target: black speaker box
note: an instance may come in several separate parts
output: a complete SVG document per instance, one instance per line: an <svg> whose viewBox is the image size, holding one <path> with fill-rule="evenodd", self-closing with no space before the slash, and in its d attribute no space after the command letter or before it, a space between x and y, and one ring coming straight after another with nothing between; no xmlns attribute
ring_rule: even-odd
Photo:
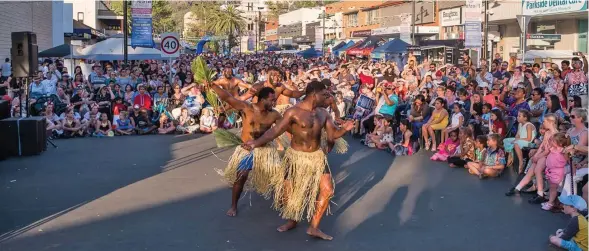
<svg viewBox="0 0 589 251"><path fill-rule="evenodd" d="M38 68L38 51L36 34L32 32L28 32L11 32L12 46L11 52L12 64L12 71L14 77L31 77L37 72Z"/></svg>
<svg viewBox="0 0 589 251"><path fill-rule="evenodd" d="M0 121L0 142L4 142L0 146L1 150L5 152L10 156L24 156L37 155L46 150L46 121L44 117L30 117L28 118L13 118L5 119Z"/></svg>
<svg viewBox="0 0 589 251"><path fill-rule="evenodd" d="M11 105L9 101L4 100L0 100L0 120L5 119L10 117L10 115Z"/></svg>

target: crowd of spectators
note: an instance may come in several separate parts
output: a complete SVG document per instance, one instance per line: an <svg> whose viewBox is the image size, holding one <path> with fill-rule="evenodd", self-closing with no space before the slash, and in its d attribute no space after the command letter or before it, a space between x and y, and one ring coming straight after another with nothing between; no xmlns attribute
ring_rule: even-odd
<svg viewBox="0 0 589 251"><path fill-rule="evenodd" d="M416 58L410 52L403 63L356 59L305 59L292 55L269 54L222 56L206 55L207 64L221 77L225 67L233 67L234 76L248 84L239 87L242 93L246 92L249 84L268 80L268 72L278 68L287 87L302 89L312 80L321 80L332 90L333 98L327 108L337 121L352 119L357 124L352 133L366 146L381 149L395 155L411 155L418 150L434 152L430 160L447 162L449 167L460 168L481 179L498 177L512 168L518 176L518 182L506 192L506 197L530 193L529 203L540 204L542 209L554 212L564 212L576 217L574 208L586 212L587 190L587 87L587 61L584 55L563 61L558 65L553 63L515 64L504 61L497 54L491 63L483 59L475 63L465 54L461 59L462 63L441 65ZM44 61L29 88L29 111L47 117L48 131L52 137L65 138L91 136L97 137L138 134L210 133L219 128L231 128L239 125L239 114L220 113L211 108L206 99L206 86L194 81L190 66L194 56L184 55L172 62L138 61L125 66L120 62L96 62L88 75L79 66L70 73L60 60ZM579 243L580 236L568 228L549 239L553 244L565 247L574 245L587 251L587 239ZM22 92L12 96L13 116L25 116L26 95ZM573 194L582 194L583 203ZM12 86L9 78L3 85Z"/></svg>

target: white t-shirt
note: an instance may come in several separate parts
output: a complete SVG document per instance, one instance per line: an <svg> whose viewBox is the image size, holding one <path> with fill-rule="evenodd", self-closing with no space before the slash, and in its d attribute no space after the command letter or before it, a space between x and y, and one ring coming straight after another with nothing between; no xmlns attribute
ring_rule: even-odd
<svg viewBox="0 0 589 251"><path fill-rule="evenodd" d="M454 113L452 116L452 122L451 126L452 128L457 127L461 126L460 125L460 118L463 117L462 113Z"/></svg>

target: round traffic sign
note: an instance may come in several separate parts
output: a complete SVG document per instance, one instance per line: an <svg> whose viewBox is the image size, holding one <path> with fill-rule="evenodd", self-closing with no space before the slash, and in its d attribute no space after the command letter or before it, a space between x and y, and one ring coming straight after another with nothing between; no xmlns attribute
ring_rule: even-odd
<svg viewBox="0 0 589 251"><path fill-rule="evenodd" d="M174 54L178 51L180 46L177 38L173 36L165 36L161 41L161 49L165 54L169 54L170 55Z"/></svg>

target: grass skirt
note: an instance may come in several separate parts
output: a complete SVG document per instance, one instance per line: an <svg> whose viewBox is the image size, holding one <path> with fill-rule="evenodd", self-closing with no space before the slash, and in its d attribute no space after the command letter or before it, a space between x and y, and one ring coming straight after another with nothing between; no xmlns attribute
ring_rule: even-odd
<svg viewBox="0 0 589 251"><path fill-rule="evenodd" d="M280 212L282 218L299 222L303 219L305 211L307 212L306 218L310 221L315 213L315 203L319 195L321 178L324 173L325 168L328 168L327 158L325 154L321 149L314 152L304 152L298 151L288 148L285 153L283 160L283 166L286 173L283 180L275 185L275 195L273 207ZM288 199L284 201L285 193Z"/></svg>
<svg viewBox="0 0 589 251"><path fill-rule="evenodd" d="M281 165L281 160L280 156L275 148L270 146L255 148L252 154L238 145L230 158L227 166L223 173L224 178L231 186L237 180L241 170L240 165L245 158L252 158L253 162L253 167L249 174L248 179L244 187L247 191L255 191L263 196L268 200L272 194L273 188L273 184L277 184L284 179L284 172Z"/></svg>

